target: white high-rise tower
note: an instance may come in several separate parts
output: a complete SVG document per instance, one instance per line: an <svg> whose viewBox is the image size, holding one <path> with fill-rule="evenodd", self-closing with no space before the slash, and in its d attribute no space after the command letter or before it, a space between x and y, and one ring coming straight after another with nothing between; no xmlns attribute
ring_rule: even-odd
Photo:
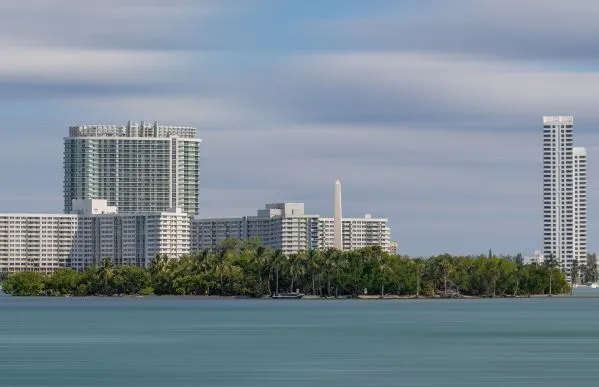
<svg viewBox="0 0 599 387"><path fill-rule="evenodd" d="M64 206L66 214L72 211L72 199L106 199L110 206L117 206L119 213L163 211L176 207L181 208L189 215L197 215L199 207L199 150L200 140L196 138L196 129L192 127L166 126L146 122L136 123L129 122L125 125L82 125L70 127L69 136L64 139Z"/></svg>
<svg viewBox="0 0 599 387"><path fill-rule="evenodd" d="M582 148L573 148L573 116L543 116L543 159L544 245L544 254L547 260L551 257L557 260L562 270L568 274L575 259L581 264L586 262L586 222L586 150Z"/></svg>
<svg viewBox="0 0 599 387"><path fill-rule="evenodd" d="M342 229L343 225L342 214L341 191L341 184L339 180L336 180L335 184L334 195L334 248L339 250L343 250L343 233Z"/></svg>
<svg viewBox="0 0 599 387"><path fill-rule="evenodd" d="M573 254L579 264L586 264L587 254L587 163L586 147L575 147L573 150L573 174L574 178L573 189Z"/></svg>

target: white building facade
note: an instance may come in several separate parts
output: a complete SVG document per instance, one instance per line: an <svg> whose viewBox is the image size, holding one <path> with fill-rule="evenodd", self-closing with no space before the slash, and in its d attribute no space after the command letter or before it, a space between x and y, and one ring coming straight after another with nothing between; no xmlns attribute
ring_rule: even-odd
<svg viewBox="0 0 599 387"><path fill-rule="evenodd" d="M530 264L538 265L542 265L545 261L543 252L536 250L533 254L532 256L527 256L523 257L523 259L522 263L525 265L532 265Z"/></svg>
<svg viewBox="0 0 599 387"><path fill-rule="evenodd" d="M137 265L145 268L158 253L167 255L171 258L177 258L190 253L190 217L180 210L131 214L119 214L103 200L79 200L73 206L74 214L0 214L0 272L38 271L50 273L61 267L70 267L80 270L91 264L99 264L103 258L108 258L119 264Z"/></svg>
<svg viewBox="0 0 599 387"><path fill-rule="evenodd" d="M369 213L362 218L342 218L342 250L351 250L358 249L370 246L380 246L386 251L391 252L391 241L390 230L388 226L388 219L372 217ZM320 218L319 220L321 225L319 231L319 248L330 248L335 247L334 226L335 218Z"/></svg>
<svg viewBox="0 0 599 387"><path fill-rule="evenodd" d="M543 210L544 221L543 232L544 257L548 260L552 257L558 261L561 269L568 273L575 259L582 265L586 262L587 239L586 188L586 149L573 147L573 116L544 116L543 121Z"/></svg>
<svg viewBox="0 0 599 387"><path fill-rule="evenodd" d="M232 237L239 238L243 240L254 238L258 239L262 245L289 254L311 250L333 248L335 244L334 218L328 218L313 214L304 214L304 203L277 203L265 205L265 209L257 210L257 215L238 218L194 219L192 226L192 251L215 250L225 238ZM390 230L388 226L388 220L384 218L376 218L368 215L363 218L342 218L343 228L343 250L351 250L369 246L381 246L385 251L390 251Z"/></svg>
<svg viewBox="0 0 599 387"><path fill-rule="evenodd" d="M121 213L149 212L164 211L170 208L181 208L191 216L199 212L199 147L201 140L196 138L196 129L192 127L160 126L156 123L130 123L126 125L83 125L69 127L69 136L64 139L64 212L69 213L72 209L72 201L76 199L106 199L110 205L118 207Z"/></svg>
<svg viewBox="0 0 599 387"><path fill-rule="evenodd" d="M67 267L70 259L81 259L92 250L87 232L91 227L91 219L74 215L54 214L29 214L13 213L11 214L0 214L0 272L38 271L50 273L61 267Z"/></svg>

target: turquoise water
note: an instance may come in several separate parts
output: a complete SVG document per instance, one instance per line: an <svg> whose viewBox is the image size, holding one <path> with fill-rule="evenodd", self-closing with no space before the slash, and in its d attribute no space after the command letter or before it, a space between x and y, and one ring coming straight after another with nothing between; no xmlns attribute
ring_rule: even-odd
<svg viewBox="0 0 599 387"><path fill-rule="evenodd" d="M300 300L213 300L146 298L47 298L43 299L0 297L0 386L145 386L361 386L596 386L599 375L599 298L565 298L501 300L336 300L322 301Z"/></svg>

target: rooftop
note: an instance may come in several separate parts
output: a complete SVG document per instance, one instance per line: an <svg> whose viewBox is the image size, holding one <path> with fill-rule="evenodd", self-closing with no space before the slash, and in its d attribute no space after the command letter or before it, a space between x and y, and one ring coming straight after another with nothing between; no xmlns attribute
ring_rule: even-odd
<svg viewBox="0 0 599 387"><path fill-rule="evenodd" d="M168 126L158 125L158 122L149 123L144 121L139 122L133 122L129 121L126 125L111 125L101 124L77 125L69 127L69 137L119 137L160 138L168 138L174 136L185 138L196 138L198 130L194 127L180 126Z"/></svg>

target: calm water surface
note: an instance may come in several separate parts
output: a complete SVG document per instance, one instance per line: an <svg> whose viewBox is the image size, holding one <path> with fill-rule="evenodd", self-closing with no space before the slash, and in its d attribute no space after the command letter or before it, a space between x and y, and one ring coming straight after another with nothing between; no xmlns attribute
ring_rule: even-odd
<svg viewBox="0 0 599 387"><path fill-rule="evenodd" d="M321 301L299 300L217 300L138 298L45 299L0 297L0 386L145 386L287 386L558 386L596 386L599 379L599 298L493 300L391 300L369 301L355 300Z"/></svg>

